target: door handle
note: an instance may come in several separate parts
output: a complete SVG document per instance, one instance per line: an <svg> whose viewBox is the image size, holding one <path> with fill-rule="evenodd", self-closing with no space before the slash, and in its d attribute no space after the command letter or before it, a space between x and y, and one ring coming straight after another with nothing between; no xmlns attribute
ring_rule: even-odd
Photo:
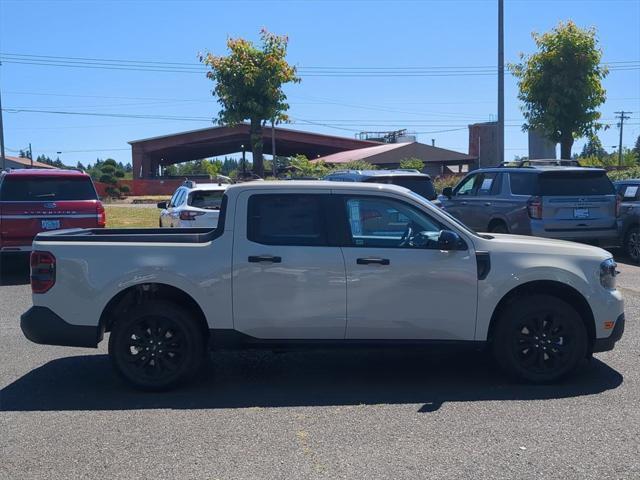
<svg viewBox="0 0 640 480"><path fill-rule="evenodd" d="M491 206L491 202L485 202L484 205L487 206Z"/></svg>
<svg viewBox="0 0 640 480"><path fill-rule="evenodd" d="M248 262L251 263L259 263L263 262L268 263L281 263L282 260L280 256L263 255L260 255L256 256L249 256L248 258Z"/></svg>
<svg viewBox="0 0 640 480"><path fill-rule="evenodd" d="M357 260L357 264L359 265L378 264L383 265L387 265L391 264L389 259L379 258L373 258L369 257L367 258L358 258Z"/></svg>
<svg viewBox="0 0 640 480"><path fill-rule="evenodd" d="M469 203L466 201L461 201L461 205L466 205Z"/></svg>

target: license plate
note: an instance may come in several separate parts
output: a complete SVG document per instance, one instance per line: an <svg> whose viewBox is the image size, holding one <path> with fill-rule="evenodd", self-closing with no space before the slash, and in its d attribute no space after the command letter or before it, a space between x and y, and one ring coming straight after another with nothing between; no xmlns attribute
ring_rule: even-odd
<svg viewBox="0 0 640 480"><path fill-rule="evenodd" d="M53 230L60 229L60 220L42 220L41 222L41 226L43 230Z"/></svg>
<svg viewBox="0 0 640 480"><path fill-rule="evenodd" d="M574 218L578 219L582 219L589 218L589 209L587 208L574 208Z"/></svg>

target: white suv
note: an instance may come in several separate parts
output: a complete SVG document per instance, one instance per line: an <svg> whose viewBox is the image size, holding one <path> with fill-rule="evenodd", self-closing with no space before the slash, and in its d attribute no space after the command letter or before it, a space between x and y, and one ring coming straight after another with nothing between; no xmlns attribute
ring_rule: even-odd
<svg viewBox="0 0 640 480"><path fill-rule="evenodd" d="M228 184L218 183L197 184L192 181L187 181L177 189L169 202L159 202L157 206L161 211L159 222L159 227L190 228L215 228L218 222L223 196Z"/></svg>

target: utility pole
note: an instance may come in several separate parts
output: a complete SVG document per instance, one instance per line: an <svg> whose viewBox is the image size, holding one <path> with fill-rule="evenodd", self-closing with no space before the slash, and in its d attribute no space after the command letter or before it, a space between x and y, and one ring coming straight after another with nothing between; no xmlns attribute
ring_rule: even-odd
<svg viewBox="0 0 640 480"><path fill-rule="evenodd" d="M272 117L271 124L271 129L272 129L271 133L272 147L272 173L274 178L278 177L277 176L277 167L276 152L275 135L275 131L274 120Z"/></svg>
<svg viewBox="0 0 640 480"><path fill-rule="evenodd" d="M1 94L0 95L0 152L1 166L0 171L5 170L6 166L5 152L4 143L4 134L2 117Z"/></svg>
<svg viewBox="0 0 640 480"><path fill-rule="evenodd" d="M625 114L630 114L634 112L627 112L623 111L614 112L620 120L618 126L620 127L619 144L619 153L618 151L619 159L619 167L622 167L623 151L622 147L623 135L623 128L624 120L631 118Z"/></svg>
<svg viewBox="0 0 640 480"><path fill-rule="evenodd" d="M31 167L32 169L34 165L33 156L32 150L31 143L29 143L29 156L31 163Z"/></svg>
<svg viewBox="0 0 640 480"><path fill-rule="evenodd" d="M504 0L498 0L498 110L497 133L497 152L498 156L497 160L499 165L504 162Z"/></svg>

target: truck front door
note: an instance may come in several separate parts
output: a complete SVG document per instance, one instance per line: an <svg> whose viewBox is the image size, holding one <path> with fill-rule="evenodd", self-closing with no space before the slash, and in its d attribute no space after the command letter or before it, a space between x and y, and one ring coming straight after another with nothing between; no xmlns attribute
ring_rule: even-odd
<svg viewBox="0 0 640 480"><path fill-rule="evenodd" d="M270 193L244 192L238 197L235 218L233 256L233 313L235 330L256 338L267 339L344 339L346 323L346 278L344 261L340 247L330 245L327 217L328 194L320 189L316 194L306 188L305 193Z"/></svg>

